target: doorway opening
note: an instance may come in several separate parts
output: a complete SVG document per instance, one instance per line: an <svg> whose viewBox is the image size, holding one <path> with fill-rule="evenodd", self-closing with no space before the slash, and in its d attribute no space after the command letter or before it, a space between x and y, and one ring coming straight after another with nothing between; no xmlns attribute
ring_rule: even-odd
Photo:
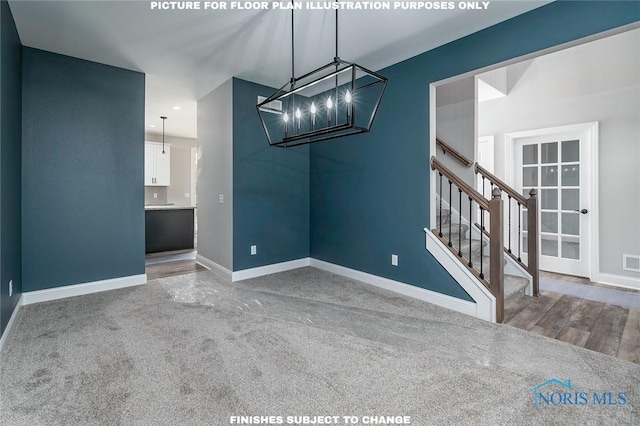
<svg viewBox="0 0 640 426"><path fill-rule="evenodd" d="M538 238L541 292L559 299L573 297L586 300L597 295L628 313L636 309L628 302L640 297L640 272L629 266L629 260L640 257L640 225L634 212L640 211L640 197L635 195L640 177L640 146L636 143L640 125L640 30L636 26L557 48L553 51L500 64L433 84L431 88L431 123L431 155L437 155L436 138L442 139L453 148L492 173L525 197L533 188L537 191L539 213ZM589 304L566 301L551 310L561 312L561 324L553 324L553 337L567 339L576 325L570 318L585 314L594 325L607 319L579 311ZM518 303L518 311L510 311L505 301L505 307L512 317L521 314L522 326L529 330L540 330L549 320L544 314L553 305ZM528 234L525 209L511 212L511 219L523 222L522 231L511 235L511 245L525 248L522 257L527 258ZM475 175L460 167L460 175L479 192L491 193ZM431 225L436 224L437 178L431 178ZM480 215L476 210L472 215L477 223Z"/></svg>

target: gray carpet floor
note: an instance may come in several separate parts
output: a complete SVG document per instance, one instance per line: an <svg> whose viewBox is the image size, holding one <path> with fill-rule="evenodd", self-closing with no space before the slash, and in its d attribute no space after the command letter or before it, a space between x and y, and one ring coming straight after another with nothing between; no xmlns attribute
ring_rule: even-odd
<svg viewBox="0 0 640 426"><path fill-rule="evenodd" d="M640 366L508 326L492 324L311 268L305 268L233 284L210 271L154 280L143 286L27 306L22 309L4 348L0 370L0 425L116 424L120 425L229 425L231 416L287 416L359 416L411 416L411 425L460 424L640 424ZM533 387L551 378L570 380L576 393L626 392L626 405L545 405L534 408Z"/></svg>

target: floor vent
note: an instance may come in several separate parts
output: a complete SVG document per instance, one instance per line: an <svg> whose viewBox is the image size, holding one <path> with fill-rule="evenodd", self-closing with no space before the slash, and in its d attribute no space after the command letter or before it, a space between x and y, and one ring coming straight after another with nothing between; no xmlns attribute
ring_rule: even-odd
<svg viewBox="0 0 640 426"><path fill-rule="evenodd" d="M640 256L634 255L623 254L623 269L628 271L639 272L640 272Z"/></svg>

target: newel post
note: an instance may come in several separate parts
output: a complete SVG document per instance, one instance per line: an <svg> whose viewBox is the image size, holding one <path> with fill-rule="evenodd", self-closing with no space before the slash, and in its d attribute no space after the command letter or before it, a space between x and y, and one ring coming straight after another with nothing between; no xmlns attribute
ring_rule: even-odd
<svg viewBox="0 0 640 426"><path fill-rule="evenodd" d="M492 293L496 299L496 321L502 324L504 317L504 271L503 248L503 203L500 189L496 187L492 192L492 198L489 203L490 223L490 288Z"/></svg>
<svg viewBox="0 0 640 426"><path fill-rule="evenodd" d="M538 247L538 209L537 190L532 188L529 192L530 196L527 201L527 218L528 252L528 260L527 265L529 273L532 275L532 292L534 296L539 296L539 267L538 262L539 258Z"/></svg>

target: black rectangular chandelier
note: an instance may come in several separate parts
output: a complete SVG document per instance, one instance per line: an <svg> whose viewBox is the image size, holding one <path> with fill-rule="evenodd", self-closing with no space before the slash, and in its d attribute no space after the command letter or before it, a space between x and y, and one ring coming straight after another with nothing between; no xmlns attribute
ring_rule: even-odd
<svg viewBox="0 0 640 426"><path fill-rule="evenodd" d="M338 13L336 9L336 54L332 62L300 77L295 78L294 57L293 10L292 11L292 79L270 96L259 103L257 109L264 130L270 146L291 147L370 131L387 84L388 79L359 65L341 60L338 55Z"/></svg>

